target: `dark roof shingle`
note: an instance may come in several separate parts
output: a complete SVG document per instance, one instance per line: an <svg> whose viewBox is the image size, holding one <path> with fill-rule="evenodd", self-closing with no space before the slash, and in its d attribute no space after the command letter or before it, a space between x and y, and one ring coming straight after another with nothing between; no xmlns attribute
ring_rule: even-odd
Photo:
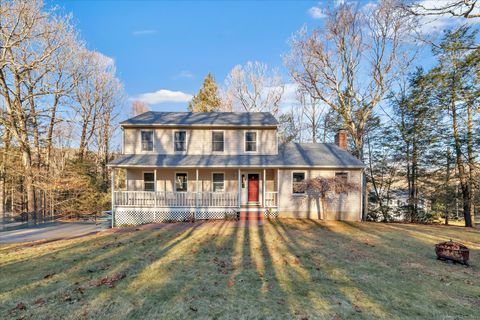
<svg viewBox="0 0 480 320"><path fill-rule="evenodd" d="M332 144L302 143L291 143L279 146L279 150L278 155L149 155L131 154L123 155L112 161L109 165L115 167L305 167L328 168L363 168L364 164L349 153Z"/></svg>
<svg viewBox="0 0 480 320"><path fill-rule="evenodd" d="M190 112L159 112L149 111L119 123L124 126L140 126L145 125L172 126L176 125L185 126L277 126L278 122L271 113L267 112L198 112L194 113Z"/></svg>

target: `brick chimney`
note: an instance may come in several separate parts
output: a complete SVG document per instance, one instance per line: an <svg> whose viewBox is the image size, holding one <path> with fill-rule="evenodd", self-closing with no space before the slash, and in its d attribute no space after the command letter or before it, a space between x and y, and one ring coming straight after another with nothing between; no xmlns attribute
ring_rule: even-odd
<svg viewBox="0 0 480 320"><path fill-rule="evenodd" d="M347 131L344 129L339 129L336 134L335 137L335 144L340 148L344 150L347 150Z"/></svg>

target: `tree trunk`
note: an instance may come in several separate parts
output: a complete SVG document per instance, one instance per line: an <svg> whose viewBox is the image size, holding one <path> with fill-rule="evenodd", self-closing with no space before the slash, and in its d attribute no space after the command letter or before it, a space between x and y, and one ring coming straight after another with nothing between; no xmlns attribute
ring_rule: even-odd
<svg viewBox="0 0 480 320"><path fill-rule="evenodd" d="M455 147L457 168L458 168L458 173L462 195L463 203L463 211L465 222L466 227L473 227L472 220L470 214L470 199L471 201L470 195L469 180L465 171L464 162L462 156L461 143L461 139L459 133L457 121L457 116L456 103L457 99L456 90L456 81L455 70L452 78L451 89L451 104L452 120L453 134Z"/></svg>

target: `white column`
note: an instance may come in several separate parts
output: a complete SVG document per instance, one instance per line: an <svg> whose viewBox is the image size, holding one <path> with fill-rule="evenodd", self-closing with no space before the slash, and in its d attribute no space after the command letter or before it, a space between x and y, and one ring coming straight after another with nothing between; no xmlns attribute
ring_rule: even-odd
<svg viewBox="0 0 480 320"><path fill-rule="evenodd" d="M276 206L278 209L279 205L279 201L280 197L279 192L279 170L277 167L276 174L276 192L277 190L276 199Z"/></svg>
<svg viewBox="0 0 480 320"><path fill-rule="evenodd" d="M242 170L238 169L238 186L237 190L238 188L237 203L238 201L237 205L239 209L241 205L241 171Z"/></svg>
<svg viewBox="0 0 480 320"><path fill-rule="evenodd" d="M265 207L265 203L266 187L266 169L263 169L263 176L262 189L263 195L262 197L263 207Z"/></svg>
<svg viewBox="0 0 480 320"><path fill-rule="evenodd" d="M111 210L112 224L112 229L115 225L115 190L114 192L115 184L115 169L116 168L112 167L111 178L111 202L112 200L111 206L112 206Z"/></svg>
<svg viewBox="0 0 480 320"><path fill-rule="evenodd" d="M196 201L195 200L196 207L198 207L198 203L199 189L199 171L200 170L196 169L196 186L195 190L196 192L195 199Z"/></svg>

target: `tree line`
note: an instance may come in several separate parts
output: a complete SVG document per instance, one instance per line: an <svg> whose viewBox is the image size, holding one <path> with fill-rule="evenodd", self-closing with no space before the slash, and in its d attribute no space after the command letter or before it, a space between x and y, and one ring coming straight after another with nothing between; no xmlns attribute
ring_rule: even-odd
<svg viewBox="0 0 480 320"><path fill-rule="evenodd" d="M54 9L46 9L41 1L0 1L0 94L1 98L0 137L1 148L0 163L0 200L2 213L11 212L17 213L21 212L34 213L34 218L41 218L62 211L78 210L83 211L104 209L108 203L109 174L106 165L110 159L112 150L111 142L117 109L123 98L123 87L117 78L114 61L98 52L89 50L79 37L69 17Z"/></svg>
<svg viewBox="0 0 480 320"><path fill-rule="evenodd" d="M457 1L430 9L417 1L381 0L368 6L358 2L338 2L324 9L324 20L318 29L302 28L291 37L282 68L271 68L261 62L248 62L234 67L220 87L210 73L188 107L192 111L271 111L280 121L280 137L283 142L332 142L334 133L340 128L347 129L352 154L365 162L368 187L369 219L388 221L399 219L424 222L441 216L446 222L460 212L467 226L473 226L480 196L478 165L479 125L479 50L477 29L464 22L478 19L476 2ZM39 1L4 1L0 2L0 87L1 102L0 135L0 200L2 212L34 212L41 217L63 211L98 211L109 206L109 172L106 165L113 155L112 137L116 128L118 110L125 96L121 82L117 79L114 61L98 52L88 50L68 16L55 9L48 9ZM458 20L457 27L445 31L442 38L433 40L422 33L422 17L439 14ZM132 106L133 114L145 112L150 107L135 101ZM405 190L407 201L400 206L395 205L398 190ZM420 61L421 54L431 57ZM432 210L426 210L425 202Z"/></svg>
<svg viewBox="0 0 480 320"><path fill-rule="evenodd" d="M355 2L340 3L324 10L325 20L322 27L312 30L301 28L290 40L290 51L284 55L284 66L289 76L286 81L279 76L279 71L270 69L262 62L252 62L234 67L222 87L218 87L210 74L205 80L204 87L188 106L191 111L270 111L279 119L282 142L331 142L336 131L340 128L347 129L352 154L365 162L369 205L368 219L379 221L405 220L417 222L443 218L446 223L460 211L466 226L473 226L480 196L477 149L480 142L479 127L479 50L477 29L465 22L471 19L479 19L475 2L458 1L431 8L415 1L382 0L368 6ZM447 15L459 22L455 28L444 31L442 38L432 41L431 34L422 34L423 16ZM296 101L286 103L284 93L294 88ZM421 54L431 57L426 63L432 66L422 67Z"/></svg>

